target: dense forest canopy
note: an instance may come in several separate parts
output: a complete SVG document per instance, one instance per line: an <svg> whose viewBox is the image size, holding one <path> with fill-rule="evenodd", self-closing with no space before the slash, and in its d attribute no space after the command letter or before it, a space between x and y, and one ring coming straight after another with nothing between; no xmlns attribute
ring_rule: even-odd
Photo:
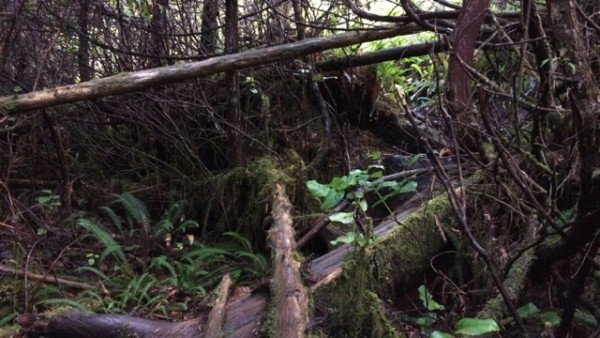
<svg viewBox="0 0 600 338"><path fill-rule="evenodd" d="M600 113L600 2L593 0L400 0L396 1L218 0L0 0L0 279L0 336L113 336L117 333L147 336L329 336L352 337L413 336L445 337L496 332L500 336L597 337L600 333L600 168L598 117ZM92 311L109 317L81 315L64 310Z"/></svg>

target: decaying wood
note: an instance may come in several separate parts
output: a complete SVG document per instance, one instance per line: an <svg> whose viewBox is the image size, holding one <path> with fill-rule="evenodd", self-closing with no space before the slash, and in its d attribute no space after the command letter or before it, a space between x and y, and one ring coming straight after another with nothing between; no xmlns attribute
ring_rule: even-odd
<svg viewBox="0 0 600 338"><path fill-rule="evenodd" d="M274 223L269 235L273 249L273 274L272 291L276 309L272 332L274 337L284 337L289 338L304 337L305 327L309 320L308 315L308 298L307 291L301 281L300 264L295 258L295 244L290 202L281 183L276 183L272 209Z"/></svg>
<svg viewBox="0 0 600 338"><path fill-rule="evenodd" d="M225 313L227 301L229 297L230 291L232 285L232 281L228 273L222 279L221 283L217 292L217 298L210 312L207 324L205 338L219 338L223 337L222 325L225 317ZM202 324L198 323L200 325Z"/></svg>
<svg viewBox="0 0 600 338"><path fill-rule="evenodd" d="M357 31L323 37L308 39L278 46L259 49L253 49L238 53L215 57L206 60L151 69L121 74L80 83L24 94L0 97L0 117L11 114L37 108L47 107L89 99L94 99L138 91L156 86L184 81L226 71L237 70L270 63L277 61L295 58L313 53L340 47L402 35L411 34L421 30L417 25L412 24L390 26L379 30Z"/></svg>

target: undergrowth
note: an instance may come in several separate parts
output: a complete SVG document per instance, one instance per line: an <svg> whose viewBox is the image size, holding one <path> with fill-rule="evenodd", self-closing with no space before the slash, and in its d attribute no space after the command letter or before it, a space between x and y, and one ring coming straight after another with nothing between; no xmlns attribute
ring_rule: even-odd
<svg viewBox="0 0 600 338"><path fill-rule="evenodd" d="M207 244L197 241L190 232L199 227L197 222L185 218L183 213L187 201L173 202L160 219L153 222L143 202L127 192L115 197L119 209L106 206L102 207L100 215L89 217L78 217L76 223L82 233L81 238L84 249L85 264L77 269L77 273L97 282L96 288L81 292L74 297L61 297L59 292L52 296L53 287L44 287L49 293L35 305L43 307L60 305L78 309L114 313L127 313L136 312L166 316L178 312L187 311L191 305L196 305L220 280L225 274L230 274L236 283L245 283L263 277L268 271L268 263L264 256L254 251L248 239L236 232L224 232L221 243Z"/></svg>

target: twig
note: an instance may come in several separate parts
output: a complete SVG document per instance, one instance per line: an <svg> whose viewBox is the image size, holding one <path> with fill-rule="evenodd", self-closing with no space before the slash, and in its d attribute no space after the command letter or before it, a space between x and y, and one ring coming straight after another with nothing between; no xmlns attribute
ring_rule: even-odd
<svg viewBox="0 0 600 338"><path fill-rule="evenodd" d="M13 273L20 276L26 276L32 279L38 280L47 283L63 285L76 288L88 290L93 290L98 289L94 286L89 284L65 279L53 276L39 274L31 272L21 270L4 265L0 264L0 272Z"/></svg>

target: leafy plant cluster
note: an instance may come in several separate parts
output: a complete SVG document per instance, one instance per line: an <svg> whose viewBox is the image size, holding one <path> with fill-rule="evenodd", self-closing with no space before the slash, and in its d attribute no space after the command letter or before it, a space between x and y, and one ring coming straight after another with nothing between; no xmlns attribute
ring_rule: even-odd
<svg viewBox="0 0 600 338"><path fill-rule="evenodd" d="M427 105L430 101L438 86L435 65L430 56L415 56L393 61L382 62L377 65L377 74L384 94L390 94L391 99L397 87L401 88L403 92L407 93L409 101L416 106L420 106ZM412 43L420 43L432 40L432 36L428 34L422 34L411 38L401 37L376 41L369 43L368 48L373 51L377 51L384 50Z"/></svg>
<svg viewBox="0 0 600 338"><path fill-rule="evenodd" d="M116 196L116 201L123 213L107 206L101 207L102 213L111 221L107 225L94 218L77 218L76 223L85 233L82 240L90 243L90 249L84 253L86 265L79 267L76 272L92 275L100 281L104 293L88 290L81 293L76 301L63 298L54 298L41 301L38 305L65 305L81 309L90 308L82 304L90 303L104 312L123 312L127 310L136 309L166 314L170 311L187 309L191 298L207 295L207 290L217 284L222 276L228 273L238 282L263 276L268 270L268 263L263 255L253 252L251 242L236 232L225 232L225 243L206 245L196 241L190 231L200 226L196 221L183 219L183 211L186 205L186 201L179 201L172 204L157 222L152 222L144 203L129 193ZM99 243L100 253L96 248Z"/></svg>
<svg viewBox="0 0 600 338"><path fill-rule="evenodd" d="M491 319L483 319L466 317L457 321L455 325L454 335L443 331L434 330L433 326L436 322L437 318L436 312L444 310L444 306L435 301L432 295L423 284L418 289L418 296L427 311L420 317L409 320L419 326L422 333L426 334L431 338L451 338L455 335L460 336L477 336L493 332L498 332L501 330L495 320Z"/></svg>
<svg viewBox="0 0 600 338"><path fill-rule="evenodd" d="M383 171L384 167L380 165L370 165L367 170L359 169L351 170L348 175L333 178L330 183L326 184L319 183L312 179L305 184L312 195L318 198L322 199L321 210L326 211L333 208L345 199L351 202L354 207L352 211L338 212L334 213L329 216L329 221L336 222L346 225L356 225L357 218L366 213L369 207L365 195L368 192L374 192L378 199L372 206L383 204L389 209L386 203L390 198L403 194L413 192L417 189L417 184L413 177L401 181L389 180L385 180L383 176ZM333 245L343 243L364 244L366 240L364 234L358 233L353 229L332 242Z"/></svg>

